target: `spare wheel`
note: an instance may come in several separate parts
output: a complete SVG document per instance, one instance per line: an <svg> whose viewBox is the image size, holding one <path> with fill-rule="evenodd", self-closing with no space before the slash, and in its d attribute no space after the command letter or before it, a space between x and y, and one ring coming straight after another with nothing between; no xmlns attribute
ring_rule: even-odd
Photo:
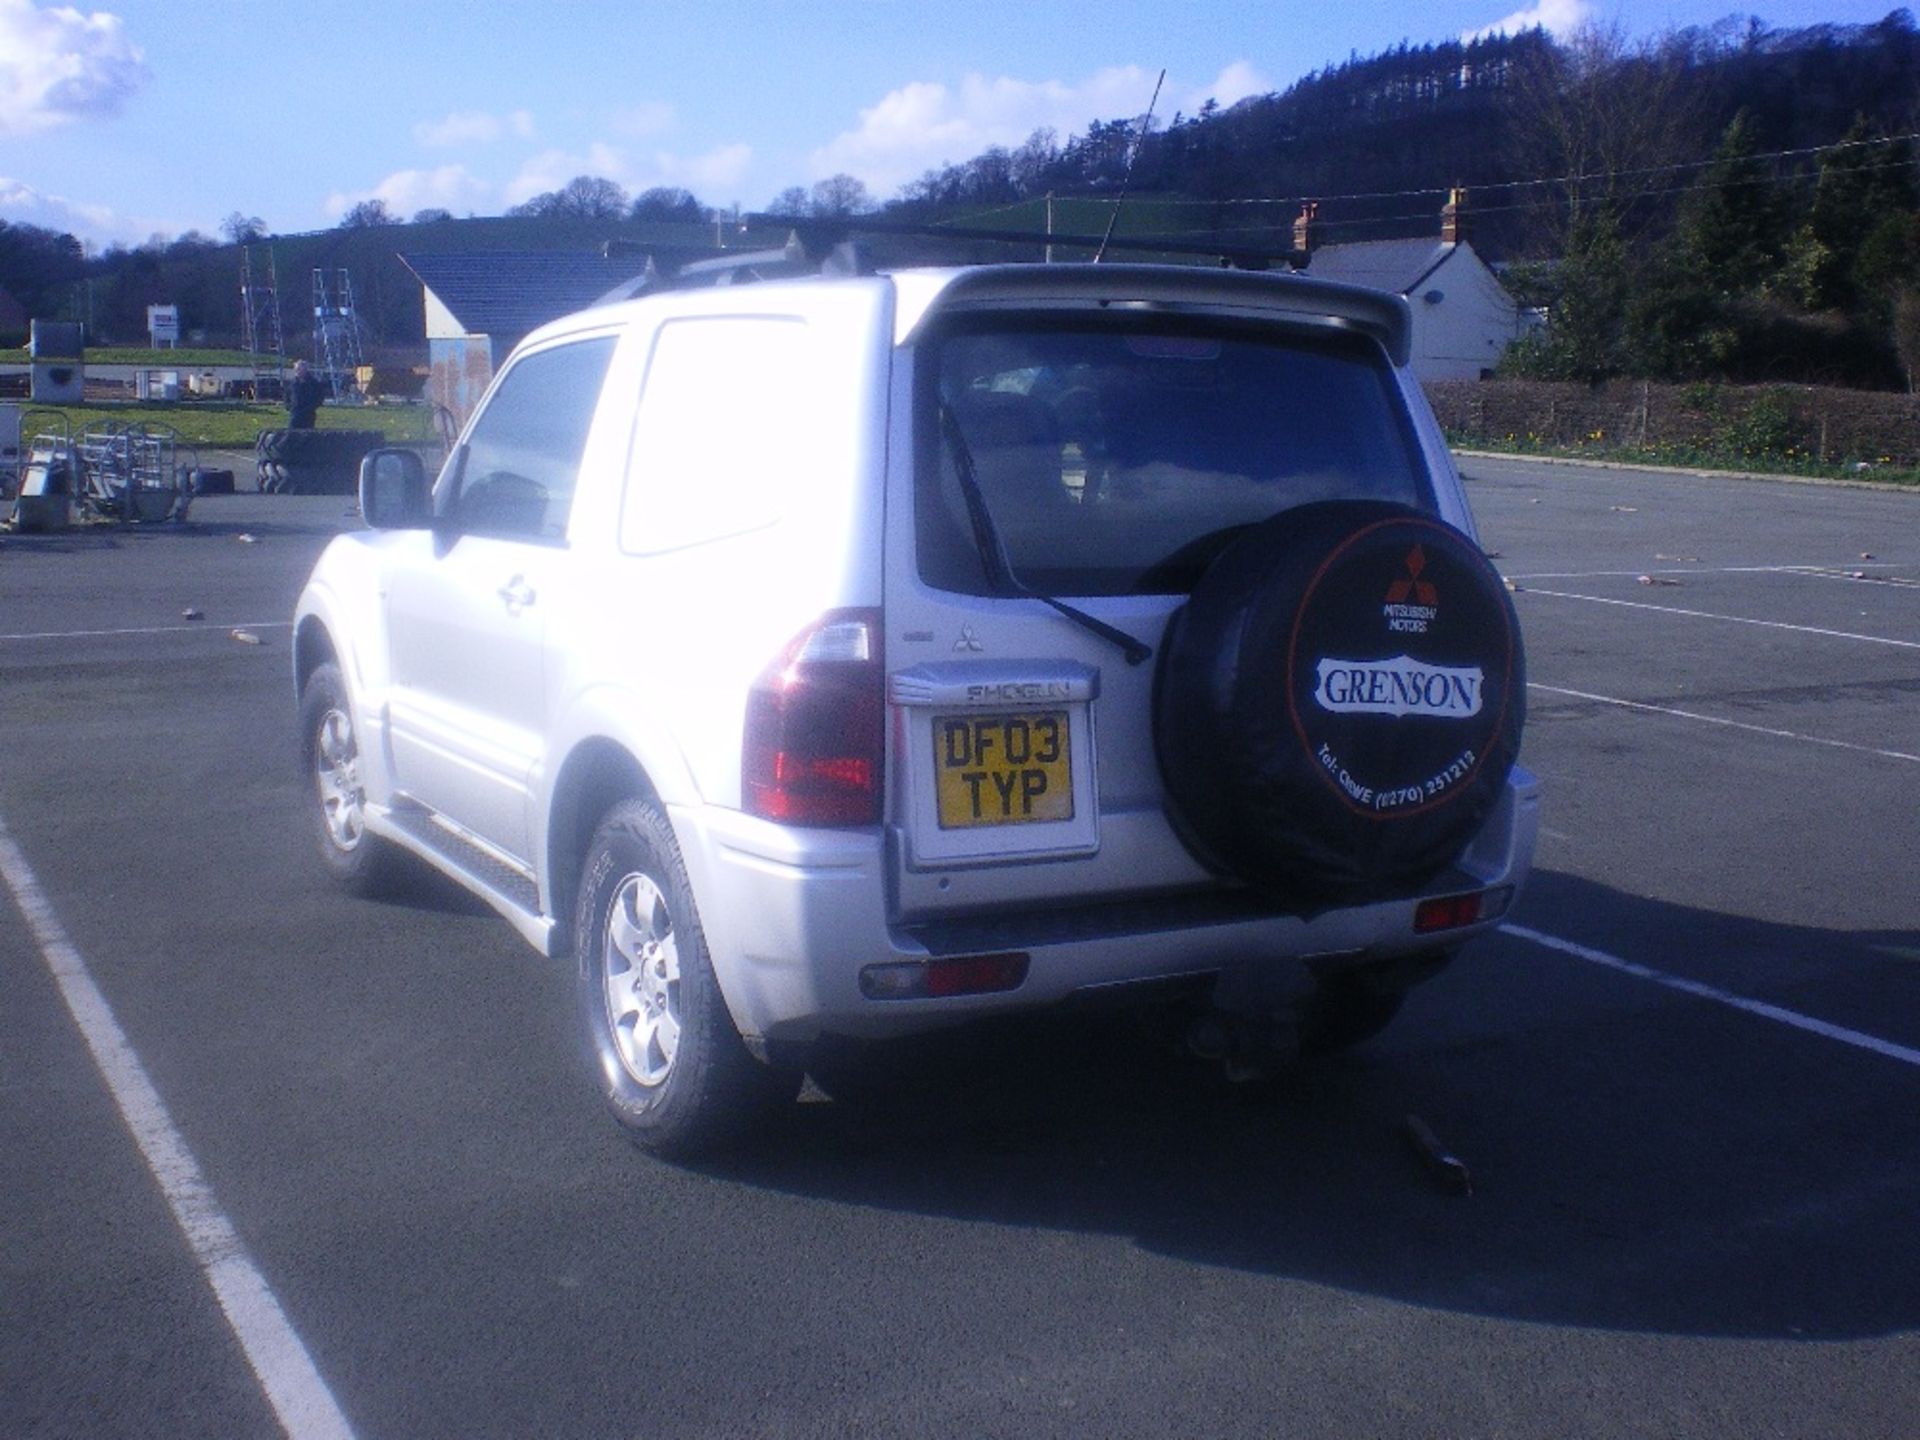
<svg viewBox="0 0 1920 1440"><path fill-rule="evenodd" d="M1336 903L1406 892L1452 861L1476 833L1497 801L1519 749L1524 710L1524 667L1517 618L1503 581L1472 539L1428 513L1388 502L1336 501L1287 510L1239 535L1210 565L1169 627L1156 680L1155 727L1158 756L1174 824L1203 863L1296 903Z"/></svg>

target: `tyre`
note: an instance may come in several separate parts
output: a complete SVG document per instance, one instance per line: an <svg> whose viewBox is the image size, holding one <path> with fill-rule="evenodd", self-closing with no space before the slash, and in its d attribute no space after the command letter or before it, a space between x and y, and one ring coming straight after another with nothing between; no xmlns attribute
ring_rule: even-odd
<svg viewBox="0 0 1920 1440"><path fill-rule="evenodd" d="M1458 855L1498 801L1519 749L1526 691L1519 628L1504 583L1471 539L1428 513L1387 502L1337 501L1298 507L1246 530L1213 560L1168 629L1155 682L1155 741L1173 823L1202 863L1293 903L1312 907L1408 893Z"/></svg>
<svg viewBox="0 0 1920 1440"><path fill-rule="evenodd" d="M749 1054L733 1023L713 970L676 839L662 811L648 800L628 800L609 810L592 839L584 865L575 918L579 1006L594 1076L610 1109L640 1147L665 1158L687 1158L714 1151L739 1138L777 1102L794 1098L799 1074L765 1065Z"/></svg>
<svg viewBox="0 0 1920 1440"><path fill-rule="evenodd" d="M366 831L365 788L361 777L359 741L347 688L337 666L329 662L315 669L302 691L300 712L302 773L308 785L308 805L323 863L334 879L354 894L371 895L384 892L398 876L401 854L388 842Z"/></svg>
<svg viewBox="0 0 1920 1440"><path fill-rule="evenodd" d="M282 429L261 432L256 443L256 460L267 492L295 495L356 493L359 462L368 451L385 443L383 432L306 429Z"/></svg>

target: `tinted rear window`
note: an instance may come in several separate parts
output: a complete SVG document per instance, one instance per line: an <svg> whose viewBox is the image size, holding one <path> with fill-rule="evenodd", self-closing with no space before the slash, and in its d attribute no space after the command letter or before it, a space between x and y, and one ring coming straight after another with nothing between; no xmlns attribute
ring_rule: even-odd
<svg viewBox="0 0 1920 1440"><path fill-rule="evenodd" d="M1328 498L1378 498L1432 508L1424 467L1388 363L1377 344L1363 336L1168 326L1165 322L1070 322L1020 325L986 319L953 325L930 343L918 414L918 561L923 581L942 589L993 594L969 521L951 431L957 430L1017 576L1030 587L1061 595L1186 592L1209 558L1239 530L1293 506Z"/></svg>

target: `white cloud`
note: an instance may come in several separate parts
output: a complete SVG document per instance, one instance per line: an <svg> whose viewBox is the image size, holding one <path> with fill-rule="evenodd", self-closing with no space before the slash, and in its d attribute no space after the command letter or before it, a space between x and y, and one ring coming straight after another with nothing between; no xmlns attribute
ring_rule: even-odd
<svg viewBox="0 0 1920 1440"><path fill-rule="evenodd" d="M677 113L671 103L655 101L643 103L617 110L612 117L612 127L616 133L631 138L644 138L665 133L673 129L677 122Z"/></svg>
<svg viewBox="0 0 1920 1440"><path fill-rule="evenodd" d="M389 175L369 190L354 193L334 192L324 202L323 210L331 218L338 219L356 204L366 200L379 199L396 218L405 219L423 208L444 208L457 214L481 208L490 200L491 188L461 165L450 165L428 170L402 170Z"/></svg>
<svg viewBox="0 0 1920 1440"><path fill-rule="evenodd" d="M503 187L502 198L507 205L517 205L535 196L562 188L572 179L584 175L610 179L625 186L629 184L629 161L624 151L603 142L595 142L583 152L553 149L538 153L524 162L518 174Z"/></svg>
<svg viewBox="0 0 1920 1440"><path fill-rule="evenodd" d="M78 233L76 222L91 230L112 227L115 213L108 207L87 204L44 192L28 184L0 176L0 209L9 221Z"/></svg>
<svg viewBox="0 0 1920 1440"><path fill-rule="evenodd" d="M156 235L173 236L195 226L180 221L149 216L126 216L105 205L94 204L41 190L27 183L0 175L0 217L13 223L34 225L59 232L69 233L94 246L113 243L138 244ZM204 223L197 227L210 234L216 233L216 226Z"/></svg>
<svg viewBox="0 0 1920 1440"><path fill-rule="evenodd" d="M686 156L660 150L639 158L620 148L603 142L590 145L584 152L554 149L532 156L502 191L504 204L517 205L537 195L560 189L575 177L585 175L611 179L634 195L659 185L688 188L705 201L718 204L718 194L739 183L752 157L752 148L744 143L727 144L701 154Z"/></svg>
<svg viewBox="0 0 1920 1440"><path fill-rule="evenodd" d="M120 17L101 11L86 16L72 8L40 9L30 0L0 0L0 135L26 135L85 119L112 116L151 76L141 51L126 38Z"/></svg>
<svg viewBox="0 0 1920 1440"><path fill-rule="evenodd" d="M438 122L419 122L413 129L415 140L424 146L442 148L465 144L489 142L498 138L503 128L499 118L485 112L462 111L451 113Z"/></svg>
<svg viewBox="0 0 1920 1440"><path fill-rule="evenodd" d="M753 157L752 147L744 143L734 143L694 156L680 156L658 152L651 157L651 176L634 181L634 192L661 185L682 187L690 190L707 203L719 203L739 186Z"/></svg>
<svg viewBox="0 0 1920 1440"><path fill-rule="evenodd" d="M414 125L413 133L417 142L432 149L490 143L507 134L522 138L530 137L534 132L533 117L527 110L516 110L503 117L480 111L456 111L437 121L425 121Z"/></svg>
<svg viewBox="0 0 1920 1440"><path fill-rule="evenodd" d="M1589 0L1538 0L1537 4L1517 11L1491 24L1462 33L1461 39L1468 42L1501 33L1514 34L1538 26L1558 38L1566 38L1590 19L1592 10Z"/></svg>
<svg viewBox="0 0 1920 1440"><path fill-rule="evenodd" d="M1062 140L1096 120L1136 116L1144 111L1153 92L1155 74L1136 66L1106 68L1074 85L1055 80L1037 82L969 74L956 89L937 82L914 81L891 92L872 107L860 110L860 125L834 138L809 156L809 167L817 179L844 172L862 179L875 194L889 194L933 167L966 161L993 145L1015 147L1038 128L1053 128ZM1251 79L1251 67L1234 66L1221 79Z"/></svg>
<svg viewBox="0 0 1920 1440"><path fill-rule="evenodd" d="M1214 100L1220 108L1225 109L1248 97L1272 92L1276 87L1247 60L1238 60L1225 67L1211 85L1192 95L1184 108L1189 117L1209 99Z"/></svg>

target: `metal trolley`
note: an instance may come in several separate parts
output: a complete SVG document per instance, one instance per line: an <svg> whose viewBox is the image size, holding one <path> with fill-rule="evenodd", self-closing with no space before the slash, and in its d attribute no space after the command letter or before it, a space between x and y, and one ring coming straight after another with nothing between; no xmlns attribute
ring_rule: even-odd
<svg viewBox="0 0 1920 1440"><path fill-rule="evenodd" d="M192 475L197 466L197 451L181 443L173 427L162 424L104 422L88 426L76 439L66 416L57 411L27 411L21 418L23 432L31 425L32 439L21 447L17 493L7 526L20 531L64 530L78 520L154 523L185 520L193 496Z"/></svg>
<svg viewBox="0 0 1920 1440"><path fill-rule="evenodd" d="M99 518L146 522L185 519L193 495L188 477L197 466L197 452L181 444L177 430L165 424L104 422L90 425L75 444L84 478L82 510ZM180 463L183 450L189 461L184 468Z"/></svg>

